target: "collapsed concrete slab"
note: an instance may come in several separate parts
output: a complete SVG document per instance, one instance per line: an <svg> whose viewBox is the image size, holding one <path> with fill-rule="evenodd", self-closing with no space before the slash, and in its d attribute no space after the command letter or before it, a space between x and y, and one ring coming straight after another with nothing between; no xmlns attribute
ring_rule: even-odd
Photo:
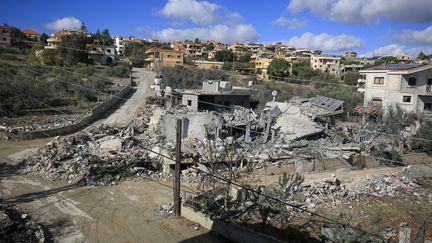
<svg viewBox="0 0 432 243"><path fill-rule="evenodd" d="M306 115L302 111L301 107L290 103L276 102L267 102L266 107L267 111L275 116L276 116L275 121L273 128L277 131L278 135L282 136L285 141L290 141L304 138L322 133L324 129L320 127Z"/></svg>

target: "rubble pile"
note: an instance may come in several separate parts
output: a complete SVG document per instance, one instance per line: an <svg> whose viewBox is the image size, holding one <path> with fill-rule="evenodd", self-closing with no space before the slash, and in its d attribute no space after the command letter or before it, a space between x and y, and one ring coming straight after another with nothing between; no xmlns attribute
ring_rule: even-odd
<svg viewBox="0 0 432 243"><path fill-rule="evenodd" d="M156 162L149 157L149 152L147 149L162 141L162 139L157 129L149 129L147 125L150 117L144 115L137 119L126 128L120 129L106 125L102 125L96 128L66 137L61 138L57 137L36 152L23 160L29 166L31 171L51 180L66 180L70 183L74 183L85 180L89 185L105 185L116 184L122 180L136 178L150 178L154 173L148 170L152 168L152 163Z"/></svg>
<svg viewBox="0 0 432 243"><path fill-rule="evenodd" d="M87 115L83 113L84 114L74 114L60 115L38 116L25 116L13 118L6 118L0 119L0 124L5 127L6 127L8 131L13 133L22 132L28 132L38 130L43 130L61 127L73 124L83 119Z"/></svg>
<svg viewBox="0 0 432 243"><path fill-rule="evenodd" d="M43 229L41 226L32 221L28 215L20 212L16 207L10 205L0 204L0 242L35 242L39 243L48 242L47 238Z"/></svg>
<svg viewBox="0 0 432 243"><path fill-rule="evenodd" d="M158 215L165 218L173 217L174 216L173 211L173 204L169 203L170 204L162 205L161 205L157 208L156 213Z"/></svg>
<svg viewBox="0 0 432 243"><path fill-rule="evenodd" d="M432 201L432 194L431 194L421 186L414 181L406 177L395 174L389 174L389 175L370 177L361 177L351 183L344 185L337 178L325 179L301 185L297 190L292 192L296 202L308 208L314 208L318 205L330 207L354 200L358 200L361 196L394 197L404 198L411 197L421 199L430 198L427 200Z"/></svg>

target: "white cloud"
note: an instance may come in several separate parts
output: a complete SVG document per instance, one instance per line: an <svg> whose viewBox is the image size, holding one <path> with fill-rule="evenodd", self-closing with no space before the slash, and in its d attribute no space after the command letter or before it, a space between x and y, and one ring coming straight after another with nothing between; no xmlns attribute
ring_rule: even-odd
<svg viewBox="0 0 432 243"><path fill-rule="evenodd" d="M294 29L303 28L307 26L308 24L307 20L300 20L296 18L290 19L285 18L285 17L282 16L272 22L273 25L275 25L283 27L287 27L287 28L292 30Z"/></svg>
<svg viewBox="0 0 432 243"><path fill-rule="evenodd" d="M371 23L378 22L380 17L384 17L388 19L403 22L427 22L432 21L432 13L431 15L432 4L432 0L359 0L291 0L287 8L290 12L295 14L309 9L313 14L325 17L335 21L350 23Z"/></svg>
<svg viewBox="0 0 432 243"><path fill-rule="evenodd" d="M53 30L56 31L64 29L75 29L80 28L80 27L82 24L82 22L78 19L74 17L70 16L69 17L65 17L61 19L58 19L52 22L45 25L44 27L47 29Z"/></svg>
<svg viewBox="0 0 432 243"><path fill-rule="evenodd" d="M236 42L234 41L243 42L252 42L258 39L258 34L252 25L246 24L239 24L234 26L230 26L222 24L212 26L199 28L181 29L167 28L153 33L153 37L162 40L160 41L181 40L187 39L191 40L197 38L204 40L214 40L221 41L227 43Z"/></svg>
<svg viewBox="0 0 432 243"><path fill-rule="evenodd" d="M398 37L397 36L397 40L403 43L417 45L432 45L432 25L427 28L423 30L417 31L411 30L407 30Z"/></svg>
<svg viewBox="0 0 432 243"><path fill-rule="evenodd" d="M364 55L367 57L384 56L392 55L390 56L395 56L400 54L405 53L402 46L395 44L389 44L391 45L384 46L372 51L368 52L367 51Z"/></svg>
<svg viewBox="0 0 432 243"><path fill-rule="evenodd" d="M242 19L239 13L230 11L217 4L206 1L194 0L169 0L165 6L159 12L163 17L182 20L189 20L196 24L207 25L219 23L234 24L238 23Z"/></svg>
<svg viewBox="0 0 432 243"><path fill-rule="evenodd" d="M412 58L416 58L420 52L422 52L426 54L432 54L432 47L428 46L409 48L404 48L406 47L401 45L395 44L389 44L389 45L378 48L375 50L368 52L367 52L363 55L367 57L382 56L389 56L387 55L396 56L402 54L407 54L411 56Z"/></svg>
<svg viewBox="0 0 432 243"><path fill-rule="evenodd" d="M344 34L335 36L330 35L326 33L322 33L315 35L309 32L306 32L299 37L295 36L288 40L287 44L293 46L297 48L306 48L318 50L329 51L335 52L340 51L356 49L362 49L365 45L364 41L356 37Z"/></svg>

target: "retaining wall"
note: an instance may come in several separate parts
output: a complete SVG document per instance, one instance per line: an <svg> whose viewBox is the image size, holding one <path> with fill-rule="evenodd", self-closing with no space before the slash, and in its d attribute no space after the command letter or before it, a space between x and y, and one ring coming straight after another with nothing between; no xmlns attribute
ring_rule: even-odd
<svg viewBox="0 0 432 243"><path fill-rule="evenodd" d="M263 243L280 242L284 242L273 237L253 230L239 225L234 224L221 220L211 220L203 215L202 213L195 211L189 207L182 205L181 212L182 216L192 221L197 223L206 228L216 234L232 242L241 243Z"/></svg>
<svg viewBox="0 0 432 243"><path fill-rule="evenodd" d="M71 134L79 131L85 128L96 121L102 118L106 117L114 112L118 107L122 103L123 99L129 98L135 91L135 89L129 86L127 86L110 99L94 107L90 116L84 118L76 123L56 128L42 130L38 130L25 132L11 133L6 130L2 131L7 137L14 139L26 140L40 138L50 137L55 136L59 136Z"/></svg>

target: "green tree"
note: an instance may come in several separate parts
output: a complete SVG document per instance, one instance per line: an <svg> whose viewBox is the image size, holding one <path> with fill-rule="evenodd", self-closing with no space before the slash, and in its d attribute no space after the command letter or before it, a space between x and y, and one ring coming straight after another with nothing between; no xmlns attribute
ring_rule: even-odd
<svg viewBox="0 0 432 243"><path fill-rule="evenodd" d="M46 33L42 33L39 38L39 42L43 45L46 45L47 44L47 40L49 37Z"/></svg>
<svg viewBox="0 0 432 243"><path fill-rule="evenodd" d="M64 65L66 65L71 66L81 62L83 63L87 63L88 61L88 57L86 51L85 53L86 43L86 39L83 35L73 34L72 35L68 35L63 37L61 41L60 48L60 52L62 60L55 60L58 61L62 61Z"/></svg>
<svg viewBox="0 0 432 243"><path fill-rule="evenodd" d="M109 30L108 29L104 29L102 32L101 37L102 40L102 44L108 46L113 44L114 42L109 33Z"/></svg>
<svg viewBox="0 0 432 243"><path fill-rule="evenodd" d="M432 154L432 143L428 140L432 140L432 128L431 130L432 125L432 121L424 121L422 124L415 137L420 139L414 139L412 148L418 150L426 152L430 154Z"/></svg>
<svg viewBox="0 0 432 243"><path fill-rule="evenodd" d="M239 62L246 63L250 61L251 59L252 54L249 52L244 52L239 58Z"/></svg>
<svg viewBox="0 0 432 243"><path fill-rule="evenodd" d="M205 51L210 51L214 50L215 47L213 43L209 42L211 43L206 44L205 49L207 50Z"/></svg>
<svg viewBox="0 0 432 243"><path fill-rule="evenodd" d="M378 60L382 63L397 63L401 62L400 60L393 56L386 56L382 57Z"/></svg>
<svg viewBox="0 0 432 243"><path fill-rule="evenodd" d="M357 72L347 72L344 76L344 80L345 84L352 85L357 85L358 81L361 77L361 75Z"/></svg>
<svg viewBox="0 0 432 243"><path fill-rule="evenodd" d="M222 62L233 62L233 52L229 50L220 50L216 52L215 56L215 60Z"/></svg>
<svg viewBox="0 0 432 243"><path fill-rule="evenodd" d="M427 57L422 51L418 54L417 59L418 60L426 60L427 58Z"/></svg>
<svg viewBox="0 0 432 243"><path fill-rule="evenodd" d="M280 58L279 59L275 59L271 61L268 68L268 72L271 76L275 76L282 77L288 76L290 65L290 64L287 60Z"/></svg>
<svg viewBox="0 0 432 243"><path fill-rule="evenodd" d="M125 56L127 56L130 60L131 61L133 66L138 67L142 67L144 64L144 60L146 57L146 56L145 52L147 48L142 44L141 43L131 42L133 43L129 43L125 48Z"/></svg>
<svg viewBox="0 0 432 243"><path fill-rule="evenodd" d="M86 26L84 22L83 21L80 27L80 32L84 34L88 32L86 31L88 31Z"/></svg>

